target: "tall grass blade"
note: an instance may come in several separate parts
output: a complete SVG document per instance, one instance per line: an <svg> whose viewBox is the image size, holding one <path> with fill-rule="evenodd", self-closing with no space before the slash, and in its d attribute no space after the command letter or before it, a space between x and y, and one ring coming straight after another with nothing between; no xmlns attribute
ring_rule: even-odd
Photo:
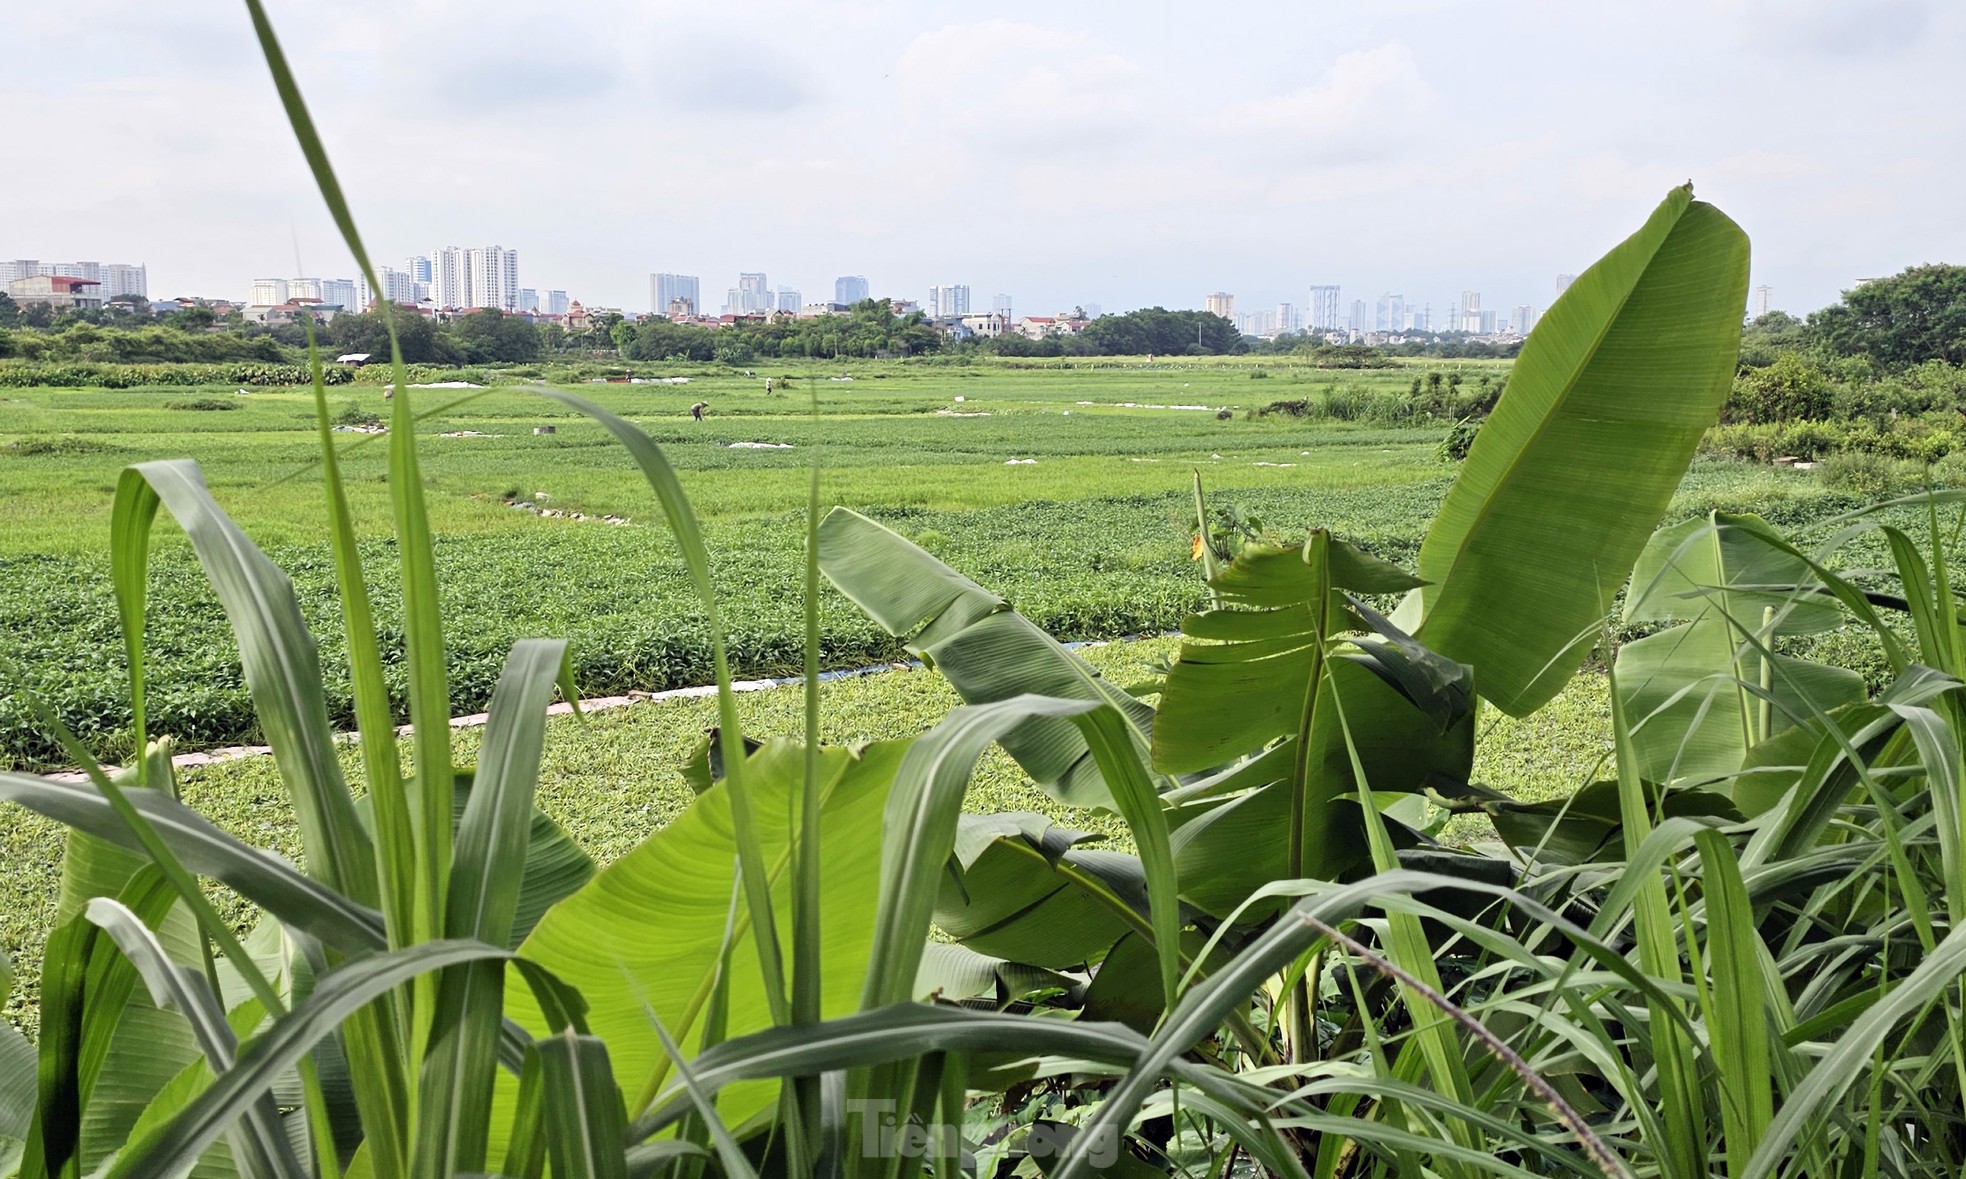
<svg viewBox="0 0 1966 1179"><path fill-rule="evenodd" d="M533 824L533 803L544 739L546 706L568 659L565 641L531 639L518 642L493 693L476 773L457 833L445 933L450 937L504 947L511 939ZM477 962L453 968L441 976L420 1086L415 1166L418 1175L445 1176L483 1169L502 1023L505 972L502 962Z"/></svg>
<svg viewBox="0 0 1966 1179"><path fill-rule="evenodd" d="M710 633L718 704L719 732L742 880L766 996L776 1022L790 1022L791 1015L783 953L777 933L756 815L745 782L745 758L741 726L737 713L717 592L710 575L708 555L696 517L674 471L656 443L635 425L586 399L544 385L531 390L579 411L607 428L628 452L655 493L680 550Z"/></svg>
<svg viewBox="0 0 1966 1179"><path fill-rule="evenodd" d="M555 1179L626 1179L625 1111L604 1044L598 1039L569 1032L538 1042L536 1049L541 1066L542 1111Z"/></svg>
<svg viewBox="0 0 1966 1179"><path fill-rule="evenodd" d="M220 1075L175 1118L125 1149L109 1172L108 1179L135 1179L139 1176L169 1174L192 1163L286 1072L357 1012L392 989L426 973L474 961L515 959L513 952L477 943L440 940L351 962L322 977L307 999L246 1044L233 1068Z"/></svg>

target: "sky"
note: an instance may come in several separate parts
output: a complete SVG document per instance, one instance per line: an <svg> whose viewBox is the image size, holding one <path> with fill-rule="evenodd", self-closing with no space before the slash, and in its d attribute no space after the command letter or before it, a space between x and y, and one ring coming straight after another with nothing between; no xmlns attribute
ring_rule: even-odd
<svg viewBox="0 0 1966 1179"><path fill-rule="evenodd" d="M1440 314L1464 290L1481 290L1485 307L1546 306L1559 274L1576 272L1637 227L1670 187L1688 181L1751 234L1754 282L1797 314L1831 303L1856 280L1966 254L1966 6L1950 0L1663 0L1635 4L1428 0L1197 4L1150 0L986 6L917 0L518 3L507 0L267 0L372 255L384 266L440 245L500 245L520 251L520 284L630 311L648 308L650 271L698 274L711 304L746 270L823 300L838 274L867 274L877 294L923 300L931 283L969 283L976 305L1007 292L1020 315L1084 305L1198 307L1209 291L1233 292L1239 310L1304 300L1310 284L1339 283L1343 304L1393 291ZM86 4L0 4L0 100L10 140L0 175L0 257L147 263L151 295L243 296L253 277L354 274L285 123L241 4L94 0Z"/></svg>

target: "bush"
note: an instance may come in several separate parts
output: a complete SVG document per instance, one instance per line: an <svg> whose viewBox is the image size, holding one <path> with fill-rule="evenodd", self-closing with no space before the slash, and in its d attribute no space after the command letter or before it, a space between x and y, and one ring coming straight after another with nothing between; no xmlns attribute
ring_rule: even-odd
<svg viewBox="0 0 1966 1179"><path fill-rule="evenodd" d="M1900 481L1895 463L1879 454L1859 450L1832 455L1822 461L1817 473L1826 486L1868 499L1888 497L1899 485Z"/></svg>
<svg viewBox="0 0 1966 1179"><path fill-rule="evenodd" d="M5 452L23 457L70 456L113 452L118 449L96 439L71 436L53 438L28 438L9 444L4 448Z"/></svg>
<svg viewBox="0 0 1966 1179"><path fill-rule="evenodd" d="M1828 418L1835 410L1833 391L1825 374L1795 353L1788 351L1767 367L1747 369L1738 375L1723 412L1723 422L1756 424Z"/></svg>
<svg viewBox="0 0 1966 1179"><path fill-rule="evenodd" d="M197 398L174 400L165 402L163 408L173 410L202 411L230 411L242 408L241 404L236 398L230 399L218 397L202 397Z"/></svg>

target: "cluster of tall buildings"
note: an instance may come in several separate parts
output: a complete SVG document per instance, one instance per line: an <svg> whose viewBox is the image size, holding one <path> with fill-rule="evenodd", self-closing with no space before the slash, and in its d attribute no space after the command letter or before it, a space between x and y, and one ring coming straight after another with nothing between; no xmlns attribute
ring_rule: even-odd
<svg viewBox="0 0 1966 1179"><path fill-rule="evenodd" d="M744 316L781 312L798 313L816 308L849 308L872 297L872 289L866 275L844 275L835 279L830 303L806 304L800 291L786 286L772 287L765 272L741 272L736 285L729 287L720 309L706 308L701 295L700 276L658 272L649 275L650 303L653 314L670 317L698 317L711 315ZM935 319L958 319L973 312L971 289L967 284L949 283L930 287L925 304L906 302L897 305L910 310L918 308ZM998 294L993 301L993 312L1008 318L1011 311L1011 296Z"/></svg>
<svg viewBox="0 0 1966 1179"><path fill-rule="evenodd" d="M487 308L513 313L565 315L571 303L564 290L540 291L519 286L518 253L495 245L471 248L448 246L408 258L403 268L379 267L373 289L367 279L269 278L253 280L248 302L252 306L279 306L307 302L359 311L383 300L411 306L422 305L445 311L464 311Z"/></svg>
<svg viewBox="0 0 1966 1179"><path fill-rule="evenodd" d="M90 261L58 263L44 262L34 259L0 260L0 291L7 290L14 281L38 277L64 277L97 284L93 295L104 301L122 296L148 298L146 266L139 264L105 263Z"/></svg>
<svg viewBox="0 0 1966 1179"><path fill-rule="evenodd" d="M1205 296L1203 310L1229 320L1246 334L1268 337L1286 333L1345 333L1350 335L1455 332L1483 335L1526 335L1539 317L1538 309L1525 303L1509 309L1483 308L1481 291L1463 291L1451 309L1437 321L1431 304L1411 301L1401 293L1385 292L1372 301L1354 299L1347 306L1341 302L1338 285L1311 285L1307 300L1301 308L1287 302L1237 313L1234 295L1218 291ZM1560 295L1576 276L1559 274L1555 293Z"/></svg>

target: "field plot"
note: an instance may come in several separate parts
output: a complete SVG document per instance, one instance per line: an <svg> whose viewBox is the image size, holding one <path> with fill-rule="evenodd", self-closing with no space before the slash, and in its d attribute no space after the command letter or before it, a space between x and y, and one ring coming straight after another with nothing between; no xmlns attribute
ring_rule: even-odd
<svg viewBox="0 0 1966 1179"><path fill-rule="evenodd" d="M797 666L799 524L811 462L824 464L823 499L868 511L995 587L1065 638L1097 638L1170 629L1196 598L1190 480L1199 469L1212 495L1283 529L1321 521L1397 556L1410 550L1452 472L1431 454L1441 430L1248 414L1252 408L1329 391L1401 393L1415 375L1407 371L1333 372L1212 363L1071 368L873 364L805 370L675 369L689 384L583 384L573 389L638 422L664 446L703 518L724 589L740 674L778 673ZM651 493L605 432L562 406L518 389L417 389L420 442L445 581L453 676L461 707L481 704L513 637L564 633L574 640L584 691L654 690L707 679L708 650ZM77 729L110 756L121 756L124 687L106 559L109 507L119 469L135 461L196 456L217 496L292 575L331 668L338 663L339 624L323 537L311 395L300 390L11 390L0 410L0 646ZM160 526L151 589L157 725L196 745L246 738L252 725L228 637L181 538ZM328 398L385 618L394 592L382 436L359 431L389 410L378 386L333 387ZM835 667L889 656L891 643L837 598L827 602L824 657ZM56 754L13 701L0 705L0 762L40 765Z"/></svg>
<svg viewBox="0 0 1966 1179"><path fill-rule="evenodd" d="M1285 534L1317 523L1407 564L1454 469L1433 454L1445 427L1404 407L1429 366L1333 371L1243 360L1163 363L775 366L747 371L701 365L642 371L688 382L568 386L637 422L664 446L705 524L739 675L778 675L798 667L801 518L811 463L823 465L822 498L870 513L1002 594L1061 639L1097 639L1171 630L1199 599L1190 481L1198 470L1212 499ZM339 676L340 622L325 545L311 392L176 387L126 390L20 390L0 398L0 654L107 758L127 756L125 684L106 556L109 508L119 470L136 461L195 456L219 499L292 576L332 676ZM453 689L461 710L481 708L512 640L532 634L572 638L581 688L592 695L676 687L709 679L709 648L651 492L606 432L564 406L517 387L415 390L425 480L444 582ZM193 747L251 739L253 724L229 636L182 539L167 522L157 530L151 592L152 701L157 727ZM396 570L389 534L384 435L367 433L390 409L378 385L334 386L328 398L382 619L393 614ZM1696 463L1676 513L1716 507L1765 511L1792 525L1849 505L1804 475L1729 462ZM824 607L823 656L829 666L854 666L893 657L894 643L830 590ZM60 753L13 693L0 700L0 765L52 765ZM1435 361L1472 381L1501 380L1501 364ZM1315 407L1308 417L1252 412L1293 400ZM346 720L347 687L335 682L330 699Z"/></svg>

